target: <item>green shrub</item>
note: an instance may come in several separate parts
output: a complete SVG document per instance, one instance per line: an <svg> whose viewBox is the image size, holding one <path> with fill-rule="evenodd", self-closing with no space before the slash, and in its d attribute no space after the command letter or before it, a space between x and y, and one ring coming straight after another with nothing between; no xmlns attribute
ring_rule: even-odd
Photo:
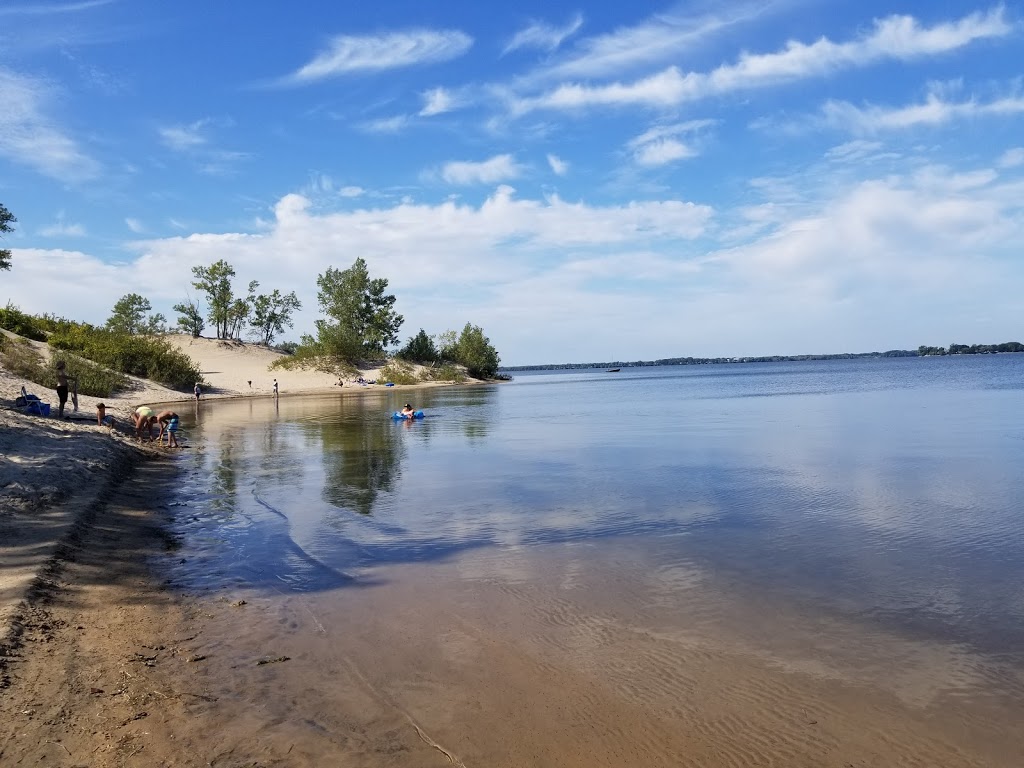
<svg viewBox="0 0 1024 768"><path fill-rule="evenodd" d="M307 334L303 339L301 344L295 346L290 354L276 360L269 366L271 370L280 368L286 370L314 370L331 374L342 378L347 377L351 378L358 374L358 368L352 363L345 359L326 352L323 346Z"/></svg>
<svg viewBox="0 0 1024 768"><path fill-rule="evenodd" d="M86 324L72 323L58 321L54 324L55 330L51 332L48 342L54 349L75 353L116 371L153 380L173 389L189 390L196 381L201 381L200 371L193 361L183 352L177 349L163 337L117 333Z"/></svg>
<svg viewBox="0 0 1024 768"><path fill-rule="evenodd" d="M0 309L0 327L23 337L37 341L45 341L47 337L44 323L40 323L40 319L22 312L10 302L4 308Z"/></svg>
<svg viewBox="0 0 1024 768"><path fill-rule="evenodd" d="M456 364L448 363L444 363L424 369L423 374L423 379L429 381L462 383L467 379L464 370Z"/></svg>
<svg viewBox="0 0 1024 768"><path fill-rule="evenodd" d="M79 394L98 397L109 397L119 391L126 389L130 383L127 377L75 356L62 352L55 353L49 365L45 364L41 355L26 341L17 342L5 339L4 345L0 345L0 357L5 367L12 373L46 389L55 390L57 383L55 364L58 360L65 360L68 376L77 378L77 390Z"/></svg>
<svg viewBox="0 0 1024 768"><path fill-rule="evenodd" d="M420 380L416 375L411 366L397 359L393 359L380 369L377 378L377 383L383 383L390 382L399 385L408 385L420 383Z"/></svg>
<svg viewBox="0 0 1024 768"><path fill-rule="evenodd" d="M100 397L109 397L118 392L127 389L130 384L130 380L122 374L108 369L87 360L62 352L56 352L52 357L50 366L46 368L46 381L38 382L56 388L56 378L55 365L58 360L65 360L68 377L77 377L77 390L79 394Z"/></svg>

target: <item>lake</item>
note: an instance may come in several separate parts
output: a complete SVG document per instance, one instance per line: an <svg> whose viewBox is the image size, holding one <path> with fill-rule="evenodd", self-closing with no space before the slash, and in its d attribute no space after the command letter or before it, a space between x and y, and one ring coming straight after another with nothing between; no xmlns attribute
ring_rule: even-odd
<svg viewBox="0 0 1024 768"><path fill-rule="evenodd" d="M191 592L244 599L258 608L217 636L220 647L241 655L247 641L289 646L298 659L284 685L312 686L325 667L357 681L468 765L611 765L623 760L669 765L813 765L876 764L1013 765L1024 741L1013 726L1024 713L1024 482L1024 354L934 358L900 358L516 373L512 383L410 390L340 391L333 395L205 402L182 416L182 480L176 526L183 549L170 577ZM344 693L326 690L301 705L322 711L356 706ZM395 423L388 415L407 401L427 412L423 420Z"/></svg>

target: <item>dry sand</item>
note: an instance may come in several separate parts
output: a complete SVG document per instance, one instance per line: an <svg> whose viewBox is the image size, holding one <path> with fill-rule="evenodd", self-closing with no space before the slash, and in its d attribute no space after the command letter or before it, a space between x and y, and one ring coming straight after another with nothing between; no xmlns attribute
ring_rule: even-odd
<svg viewBox="0 0 1024 768"><path fill-rule="evenodd" d="M263 596L186 595L161 580L159 564L180 557L168 526L176 510L167 503L176 476L169 453L86 421L44 419L0 409L0 579L5 635L0 640L0 766L126 766L690 766L834 768L905 766L1017 766L1022 742L1010 716L1020 705L968 706L938 686L918 701L895 683L864 684L821 665L783 665L743 647L709 618L722 613L720 600L709 593L675 617L676 626L658 626L632 584L604 584L606 552L587 551L571 589L558 561L524 550L516 579L499 578L507 562L482 561L395 567L373 584L335 594ZM269 392L266 351L203 340L178 339L200 364L217 398ZM173 401L183 396L140 381L138 389L109 403L122 419L135 404ZM337 388L323 375L285 372L277 377L283 394ZM737 610L748 631L791 621L773 606L749 605ZM22 384L0 370L0 404L9 405ZM491 576L467 581L458 576L466 567ZM82 397L80 411L91 415L96 400Z"/></svg>

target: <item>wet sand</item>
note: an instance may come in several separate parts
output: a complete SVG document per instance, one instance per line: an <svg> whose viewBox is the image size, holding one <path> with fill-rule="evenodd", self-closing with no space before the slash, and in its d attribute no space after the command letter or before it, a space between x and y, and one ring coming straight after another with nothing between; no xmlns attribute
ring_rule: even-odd
<svg viewBox="0 0 1024 768"><path fill-rule="evenodd" d="M174 476L163 462L146 462L71 544L34 597L0 702L0 765L173 766L448 766L1017 766L1023 745L1019 672L990 680L991 665L970 652L813 616L759 599L740 601L706 574L681 570L651 574L630 565L630 546L590 544L474 553L442 563L375 568L341 589L309 594L248 592L243 584L201 595L183 595L164 579L189 565L166 530L177 508L153 499L167 499Z"/></svg>

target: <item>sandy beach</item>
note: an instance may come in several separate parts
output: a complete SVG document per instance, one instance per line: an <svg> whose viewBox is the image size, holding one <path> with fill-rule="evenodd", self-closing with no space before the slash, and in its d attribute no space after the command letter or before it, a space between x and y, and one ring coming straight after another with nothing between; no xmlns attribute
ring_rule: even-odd
<svg viewBox="0 0 1024 768"><path fill-rule="evenodd" d="M147 626L163 628L185 619L142 569L142 555L168 546L160 522L157 486L174 475L170 449L139 441L131 434L130 415L137 406L191 401L194 397L133 376L130 390L102 399L114 422L113 428L97 426L95 413L101 399L80 394L77 412L69 401L65 419L56 418L57 396L0 368L0 689L4 689L0 714L0 763L8 764L13 743L37 742L35 738L6 729L17 720L19 730L35 722L35 703L44 700L70 714L80 705L65 700L74 691L76 671L70 668L57 675L55 658L69 653L79 665L82 643L88 640L79 618L95 614L106 624L124 620L120 630L93 639L101 656L120 659L119 643L128 642ZM267 370L282 354L256 345L172 335L169 339L196 362L204 376L203 400L271 396L277 378L280 396L339 391L339 378L319 371ZM32 416L14 407L23 386L54 407L50 417ZM56 688L50 689L21 673L39 659L36 650L44 652L46 675ZM381 387L365 387L346 379L346 391L372 391ZM29 342L48 360L49 350L44 343ZM376 379L377 369L365 369L358 374L369 380ZM89 765L108 764L95 756L80 762ZM68 757L59 746L50 758ZM144 485L152 490L129 495ZM101 709L108 711L111 703L104 700ZM403 387L439 386L433 383Z"/></svg>

